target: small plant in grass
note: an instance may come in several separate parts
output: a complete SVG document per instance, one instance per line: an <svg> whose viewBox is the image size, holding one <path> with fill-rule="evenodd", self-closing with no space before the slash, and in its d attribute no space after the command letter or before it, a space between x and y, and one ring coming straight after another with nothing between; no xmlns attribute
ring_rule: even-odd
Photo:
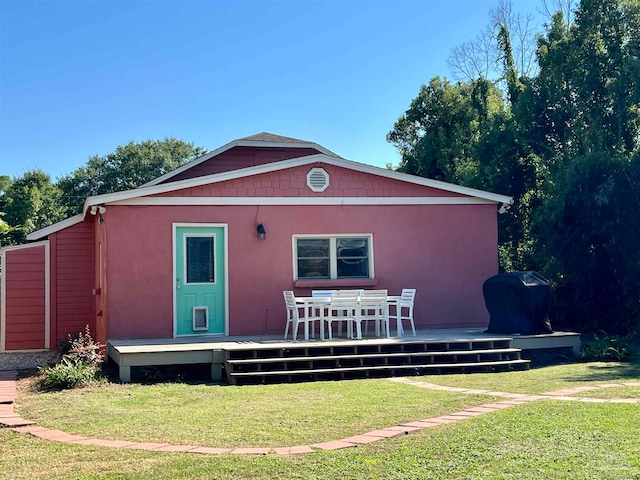
<svg viewBox="0 0 640 480"><path fill-rule="evenodd" d="M62 345L61 350L63 354L61 362L53 366L41 367L39 370L42 377L40 383L41 387L45 389L67 389L86 384L96 379L105 356L100 352L102 345L94 341L87 324L84 332L68 336L67 341Z"/></svg>
<svg viewBox="0 0 640 480"><path fill-rule="evenodd" d="M45 389L67 389L86 384L96 379L99 369L98 367L90 366L68 358L63 356L61 362L51 367L44 367L39 370L42 376L41 383L41 387Z"/></svg>
<svg viewBox="0 0 640 480"><path fill-rule="evenodd" d="M582 359L593 361L627 361L629 358L629 348L627 343L618 336L610 336L603 332L597 332L592 339L585 342L582 346L580 355Z"/></svg>

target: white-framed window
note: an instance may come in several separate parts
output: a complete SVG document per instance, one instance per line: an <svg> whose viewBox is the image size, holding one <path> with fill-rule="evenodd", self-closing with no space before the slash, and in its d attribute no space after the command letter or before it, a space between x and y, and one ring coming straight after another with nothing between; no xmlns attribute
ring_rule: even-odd
<svg viewBox="0 0 640 480"><path fill-rule="evenodd" d="M373 238L371 234L336 234L332 235L294 235L293 242L294 278L298 280L340 279L374 278L373 263Z"/></svg>

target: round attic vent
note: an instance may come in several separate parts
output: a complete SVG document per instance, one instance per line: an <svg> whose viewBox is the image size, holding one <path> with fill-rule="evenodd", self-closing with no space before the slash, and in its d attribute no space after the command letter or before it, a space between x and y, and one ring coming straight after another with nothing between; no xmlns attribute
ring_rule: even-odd
<svg viewBox="0 0 640 480"><path fill-rule="evenodd" d="M307 186L314 192L323 192L328 188L329 184L329 176L327 172L322 168L312 168L307 174Z"/></svg>

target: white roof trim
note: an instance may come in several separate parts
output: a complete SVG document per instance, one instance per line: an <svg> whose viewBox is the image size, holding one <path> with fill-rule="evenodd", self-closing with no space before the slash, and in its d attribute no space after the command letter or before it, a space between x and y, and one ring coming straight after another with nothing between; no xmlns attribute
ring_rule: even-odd
<svg viewBox="0 0 640 480"><path fill-rule="evenodd" d="M142 206L197 206L201 205L212 206L278 205L312 205L316 206L329 205L462 205L495 204L495 202L475 197L318 197L312 196L310 197L141 197L113 202L114 205Z"/></svg>
<svg viewBox="0 0 640 480"><path fill-rule="evenodd" d="M141 188L144 187L156 185L208 160L234 147L259 147L282 148L313 148L324 154L331 156L339 157L338 155L322 146L312 142L297 142L293 143L285 142L275 142L252 140L243 140L235 140L173 170L153 180L142 185Z"/></svg>
<svg viewBox="0 0 640 480"><path fill-rule="evenodd" d="M12 245L0 247L0 253L2 253L29 248L44 246L46 247L49 243L48 239L43 241L26 244L16 245Z"/></svg>
<svg viewBox="0 0 640 480"><path fill-rule="evenodd" d="M89 197L85 200L84 212L93 205L112 203L155 194L160 194L182 189L189 188L267 173L305 165L323 163L418 185L430 187L450 192L482 199L497 203L513 204L512 197L493 193L393 171L340 158L323 154L317 154L235 170L158 185L142 187L136 189Z"/></svg>
<svg viewBox="0 0 640 480"><path fill-rule="evenodd" d="M66 219L39 230L32 232L25 237L29 241L38 240L51 234L74 225L80 223L84 220L84 213L82 213Z"/></svg>

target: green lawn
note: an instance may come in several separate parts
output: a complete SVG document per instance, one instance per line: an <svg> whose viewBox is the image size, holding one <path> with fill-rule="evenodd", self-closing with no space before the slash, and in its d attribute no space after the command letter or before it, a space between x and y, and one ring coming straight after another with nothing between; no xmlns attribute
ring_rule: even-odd
<svg viewBox="0 0 640 480"><path fill-rule="evenodd" d="M446 375L422 377L422 380L439 385L515 393L542 393L567 388L603 383L633 382L640 380L640 363L592 362L588 363L580 363L566 364L536 368L521 372L509 372L492 374ZM582 396L590 396L589 391ZM606 396L610 393L602 392Z"/></svg>
<svg viewBox="0 0 640 480"><path fill-rule="evenodd" d="M39 478L155 479L178 478L253 479L432 479L549 479L640 479L640 457L637 453L640 424L640 405L567 402L544 400L425 430L421 433L338 451L283 457L276 456L206 455L151 452L72 445L46 441L0 429L0 478L24 479ZM72 391L42 394L31 392L26 381L20 381L17 410L27 418L36 419L40 425L99 437L223 446L284 446L336 439L409 420L426 418L493 401L494 397L459 394L422 389L381 379L269 386L231 387L180 384L138 385L105 385ZM510 374L486 374L420 378L438 384L514 392L541 392L572 386L640 380L636 364L584 364L548 367ZM637 399L637 387L599 389L597 393Z"/></svg>
<svg viewBox="0 0 640 480"><path fill-rule="evenodd" d="M496 400L489 396L458 396L443 392L426 393L421 389L384 380L358 380L350 381L233 387L229 386L171 383L152 385L126 384L109 384L75 390L40 394L26 394L28 384L21 381L21 393L16 409L23 417L35 421L42 426L59 429L70 433L95 436L99 433L100 438L145 442L162 442L214 447L279 446L319 443L419 419L430 418Z"/></svg>

